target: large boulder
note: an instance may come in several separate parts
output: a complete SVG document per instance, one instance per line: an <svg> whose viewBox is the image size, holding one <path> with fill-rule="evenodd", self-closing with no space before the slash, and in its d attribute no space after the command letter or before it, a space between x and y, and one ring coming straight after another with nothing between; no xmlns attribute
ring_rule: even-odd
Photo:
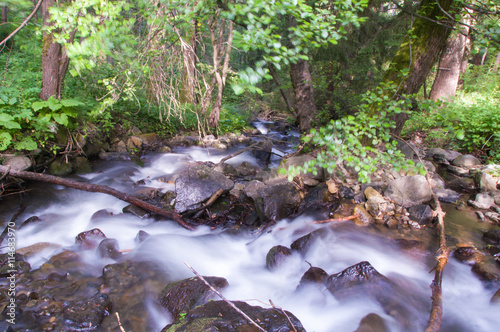
<svg viewBox="0 0 500 332"><path fill-rule="evenodd" d="M497 186L496 182L492 176L487 173L483 172L477 172L474 176L474 180L476 188L480 190L480 192L491 192L495 191Z"/></svg>
<svg viewBox="0 0 500 332"><path fill-rule="evenodd" d="M424 176L420 175L416 175L412 176L404 176L390 182L384 194L393 200L394 202L407 208L430 201L432 193L430 186Z"/></svg>
<svg viewBox="0 0 500 332"><path fill-rule="evenodd" d="M279 220L289 216L297 210L301 202L301 197L296 187L285 179L273 182L269 182L257 190L256 194L253 198L257 212L261 220L270 219Z"/></svg>
<svg viewBox="0 0 500 332"><path fill-rule="evenodd" d="M480 160L475 157L471 155L467 154L468 155L463 155L459 156L452 160L451 164L455 166L462 167L468 167L468 168L472 167L479 166L482 164Z"/></svg>
<svg viewBox="0 0 500 332"><path fill-rule="evenodd" d="M3 159L2 164L2 165L6 166L10 166L12 170L20 171L24 171L29 169L32 165L31 159L25 156L8 156Z"/></svg>
<svg viewBox="0 0 500 332"><path fill-rule="evenodd" d="M478 194L477 194L474 201L470 200L469 199L469 204L473 206L478 209L483 209L488 210L491 206L495 204L494 198L489 195L486 193L480 193Z"/></svg>
<svg viewBox="0 0 500 332"><path fill-rule="evenodd" d="M225 301L211 301L189 311L185 316L164 328L161 332L180 332L184 331L195 332L218 331L220 332L249 331L258 331L258 329ZM306 332L301 323L292 313L287 311L277 310L273 308L266 309L256 306L251 306L245 302L237 301L231 302L242 312L243 312L267 332L276 332L289 331Z"/></svg>
<svg viewBox="0 0 500 332"><path fill-rule="evenodd" d="M176 197L175 210L180 213L199 207L202 203L213 195L217 190L221 189L225 192L227 192L233 188L234 182L227 178L222 173L218 172L203 164L191 164L185 170L180 173L175 182Z"/></svg>

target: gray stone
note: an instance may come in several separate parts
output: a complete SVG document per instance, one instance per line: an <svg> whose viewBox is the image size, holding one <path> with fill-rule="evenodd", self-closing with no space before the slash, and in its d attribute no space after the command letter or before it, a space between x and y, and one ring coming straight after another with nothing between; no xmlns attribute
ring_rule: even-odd
<svg viewBox="0 0 500 332"><path fill-rule="evenodd" d="M496 186L497 186L496 182L491 175L488 174L480 171L475 174L474 179L475 184L476 188L480 190L480 192L491 192L496 190Z"/></svg>
<svg viewBox="0 0 500 332"><path fill-rule="evenodd" d="M469 199L469 204L479 209L489 209L494 203L494 198L489 195L485 193L481 193L477 194L474 201L470 200Z"/></svg>
<svg viewBox="0 0 500 332"><path fill-rule="evenodd" d="M4 158L2 165L6 166L10 166L12 170L20 171L24 171L29 169L32 165L31 159L25 156L9 156Z"/></svg>
<svg viewBox="0 0 500 332"><path fill-rule="evenodd" d="M427 202L431 199L431 189L425 177L421 175L415 175L413 176L405 176L394 180L390 183L385 191L385 196L391 198L396 203L405 207L409 207Z"/></svg>
<svg viewBox="0 0 500 332"><path fill-rule="evenodd" d="M484 215L487 217L491 220L496 222L500 222L500 214L498 213L488 211L487 213L486 211Z"/></svg>
<svg viewBox="0 0 500 332"><path fill-rule="evenodd" d="M492 197L493 197L495 204L500 205L500 190L496 190L490 193L491 198Z"/></svg>
<svg viewBox="0 0 500 332"><path fill-rule="evenodd" d="M185 170L180 173L175 182L176 197L175 210L180 213L184 212L190 209L194 209L200 206L202 202L203 202L212 196L217 190L221 189L225 192L227 192L233 188L234 182L227 178L222 174L213 170L204 164L191 164Z"/></svg>
<svg viewBox="0 0 500 332"><path fill-rule="evenodd" d="M452 165L460 167L470 167L479 166L482 164L480 160L475 157L471 155L467 154L468 155L463 155L459 156L452 160Z"/></svg>
<svg viewBox="0 0 500 332"><path fill-rule="evenodd" d="M429 223L433 219L433 215L432 210L429 205L425 205L421 204L422 205L417 205L412 207L407 210L410 214L410 218L415 221L422 225Z"/></svg>
<svg viewBox="0 0 500 332"><path fill-rule="evenodd" d="M257 212L262 220L269 219L279 220L283 218L287 217L296 211L300 205L301 201L300 195L294 185L286 180L281 181L277 181L271 184L267 184L257 190L257 197L253 199Z"/></svg>
<svg viewBox="0 0 500 332"><path fill-rule="evenodd" d="M452 203L456 202L459 198L460 194L450 189L435 188L433 191L439 201L447 203Z"/></svg>
<svg viewBox="0 0 500 332"><path fill-rule="evenodd" d="M447 171L450 173L463 177L468 177L470 176L469 171L467 168L450 165L447 165Z"/></svg>
<svg viewBox="0 0 500 332"><path fill-rule="evenodd" d="M256 180L251 180L246 186L244 190L244 193L249 197L255 200L256 199L259 197L257 192L258 190L259 189L265 187L265 185L263 182Z"/></svg>

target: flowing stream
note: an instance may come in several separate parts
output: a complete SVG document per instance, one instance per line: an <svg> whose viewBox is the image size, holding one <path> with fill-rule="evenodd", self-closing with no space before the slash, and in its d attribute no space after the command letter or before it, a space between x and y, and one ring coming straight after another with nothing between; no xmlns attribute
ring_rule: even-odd
<svg viewBox="0 0 500 332"><path fill-rule="evenodd" d="M403 249L379 230L357 227L349 223L334 228L328 225L319 225L311 223L320 216L312 214L279 221L273 228L261 234L234 230L214 230L203 226L192 232L184 229L173 222L161 222L120 213L126 203L108 195L84 192L55 185L35 184L25 200L28 209L18 218L19 223L33 215L40 216L42 222L24 226L17 232L17 247L21 248L41 242L49 242L68 248L74 245L76 234L97 227L108 237L118 240L120 249L132 249L128 254L136 259L152 260L163 267L171 280L193 277L185 262L203 275L225 277L231 285L222 292L228 299L246 301L252 305L269 307L269 300L294 314L309 332L354 331L363 317L373 312L384 318L390 331L404 331L397 321L385 312L379 304L365 298L346 302L337 300L325 289L318 287L308 287L296 290L302 276L310 264L322 268L329 274L337 273L356 263L367 260L381 273L405 288L409 297L416 297L424 304L416 309L414 325L422 331L428 319L431 292L429 286L433 278L434 252L428 249ZM455 332L459 331L490 332L497 331L500 324L500 307L489 302L496 289L490 288L473 274L469 265L450 259L444 273L443 289L444 303L443 331ZM193 147L176 150L170 154L151 154L144 157L144 168L128 161L112 162L98 162L93 173L76 177L80 180L110 186L127 192L139 180L146 180L143 186L156 187L164 191L174 188L172 183L158 181L159 177L169 178L192 160L216 161L231 153ZM289 246L294 240L319 228L328 228L327 235L310 248L304 257L294 253L283 266L274 272L266 268L266 256L270 248L276 245ZM153 330L159 331L171 321L169 315L153 304L155 299L151 295L148 316ZM114 261L100 258L92 250L82 255L92 272L99 277L104 266ZM60 249L45 249L28 259L33 269L38 268ZM236 165L243 161L258 164L250 152L228 161ZM90 221L93 214L102 209L114 212L115 216ZM17 207L13 204L2 209L1 216L8 220ZM141 229L152 235L140 245L134 240ZM452 223L459 218L455 216L446 223ZM413 236L420 237L418 231Z"/></svg>

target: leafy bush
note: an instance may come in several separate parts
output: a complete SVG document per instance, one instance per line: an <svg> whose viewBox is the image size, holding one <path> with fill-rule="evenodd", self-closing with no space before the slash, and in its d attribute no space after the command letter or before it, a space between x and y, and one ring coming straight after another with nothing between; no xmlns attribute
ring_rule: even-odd
<svg viewBox="0 0 500 332"><path fill-rule="evenodd" d="M302 166L289 168L289 180L302 172L317 172L315 165L326 169L329 173L333 173L336 166L342 163L348 167L352 168L357 172L359 181L363 183L370 182L370 174L377 170L379 166L387 166L399 170L415 169L415 163L411 160L407 160L397 147L397 141L392 139L390 131L395 125L391 119L393 115L409 110L410 100L391 100L384 89L379 88L376 93L369 92L364 95L359 111L355 116L351 115L332 121L318 130L312 129L309 136L303 138L304 142L311 143L320 149L316 159L307 162ZM417 169L421 173L425 172L420 164ZM373 109L377 109L377 114L373 114Z"/></svg>

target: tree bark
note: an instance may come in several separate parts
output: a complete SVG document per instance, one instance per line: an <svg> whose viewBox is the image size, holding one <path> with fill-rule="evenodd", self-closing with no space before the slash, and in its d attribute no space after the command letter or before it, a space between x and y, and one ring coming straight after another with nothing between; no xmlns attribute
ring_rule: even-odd
<svg viewBox="0 0 500 332"><path fill-rule="evenodd" d="M149 203L143 201L133 196L121 192L110 187L101 185L86 183L45 174L23 171L19 171L13 170L8 167L0 165L0 173L8 173L10 176L23 179L48 183L52 183L90 192L97 192L107 194L115 197L119 199L138 206L144 209L167 218L171 218L183 227L190 230L194 229L193 227L185 223L180 215L172 211L167 211Z"/></svg>
<svg viewBox="0 0 500 332"><path fill-rule="evenodd" d="M4 5L3 7L2 5L2 23L7 23L7 19L8 7Z"/></svg>
<svg viewBox="0 0 500 332"><path fill-rule="evenodd" d="M444 15L443 10L449 13L454 3L454 0L442 0L437 3L436 0L423 0L420 7L419 16L415 18L411 32L411 41L408 36L401 45L399 50L393 59L388 70L385 74L382 83L394 82L399 89L395 92L395 96L409 95L417 93L431 70L444 46L447 39L451 31L450 27L446 25L435 23ZM396 128L393 133L399 135L407 118L406 113L401 113L396 118ZM409 68L409 74L403 77L401 75L401 71Z"/></svg>
<svg viewBox="0 0 500 332"><path fill-rule="evenodd" d="M190 104L194 103L195 70L196 58L196 37L197 31L195 22L194 28L187 34L186 38L181 38L179 31L178 33L180 40L183 59L183 67L179 100L183 104L190 103Z"/></svg>
<svg viewBox="0 0 500 332"><path fill-rule="evenodd" d="M62 95L62 88L64 79L69 63L69 58L68 58L64 47L60 44L54 41L54 36L46 31L43 31L43 38L42 61L42 88L39 96L42 100L46 100L52 96L61 99ZM43 0L42 7L43 25L47 27L53 24L49 22L50 16L48 9L56 4L56 0ZM71 42L75 35L76 31L71 33L70 42Z"/></svg>
<svg viewBox="0 0 500 332"><path fill-rule="evenodd" d="M439 99L448 100L455 96L459 80L467 39L468 39L469 27L464 27L461 32L448 38L440 56L437 73L432 86L429 98L435 101Z"/></svg>
<svg viewBox="0 0 500 332"><path fill-rule="evenodd" d="M290 63L290 74L295 96L295 110L300 130L303 132L310 130L312 125L312 121L317 114L317 109L314 97L314 92L311 75L309 69L308 62L304 60L298 60L296 64Z"/></svg>

